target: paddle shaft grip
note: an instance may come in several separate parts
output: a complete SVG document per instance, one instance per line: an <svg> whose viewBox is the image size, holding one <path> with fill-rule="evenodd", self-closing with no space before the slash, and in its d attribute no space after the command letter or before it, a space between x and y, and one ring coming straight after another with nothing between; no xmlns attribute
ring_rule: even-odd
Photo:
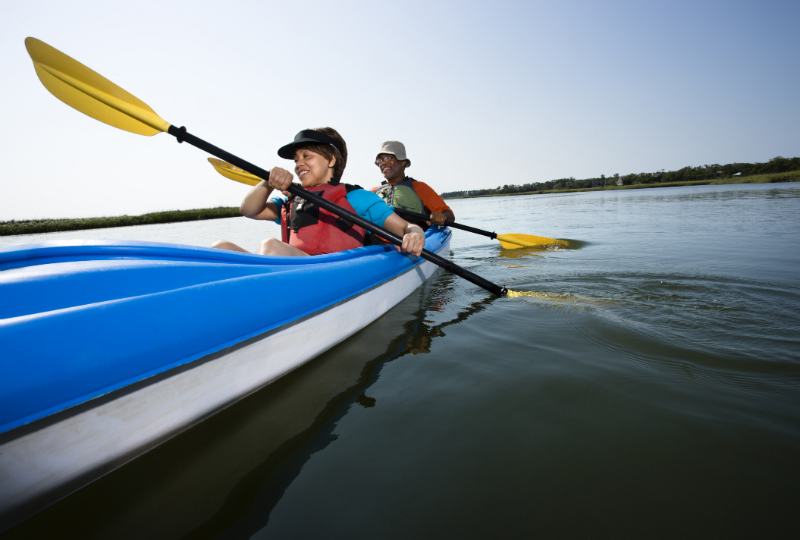
<svg viewBox="0 0 800 540"><path fill-rule="evenodd" d="M494 239L498 236L495 232L491 232L456 223L445 219L444 225L462 230L489 237L490 239ZM426 221L430 221L429 216L394 207L394 211L400 215L407 217Z"/></svg>
<svg viewBox="0 0 800 540"><path fill-rule="evenodd" d="M291 184L287 190L294 195L301 197L369 231L382 237L398 246L402 246L402 238L395 234L341 207L298 186ZM183 128L177 128L171 125L167 131L181 142L186 142L193 146L232 164L264 180L269 179L269 173L263 169L250 163L190 134ZM508 293L506 288L495 284L427 250L423 250L421 257L477 285L498 296L504 296Z"/></svg>

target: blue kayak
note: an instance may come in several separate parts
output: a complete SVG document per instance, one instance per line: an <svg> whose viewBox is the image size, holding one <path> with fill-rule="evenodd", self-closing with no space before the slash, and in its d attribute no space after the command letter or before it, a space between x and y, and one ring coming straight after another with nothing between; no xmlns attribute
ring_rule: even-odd
<svg viewBox="0 0 800 540"><path fill-rule="evenodd" d="M64 241L0 248L0 481L0 532L77 489L305 363L371 323L417 288L438 268L433 263L397 252L392 246L372 246L316 257L269 257L207 248L146 242ZM450 229L433 227L426 234L426 249L444 257L449 253Z"/></svg>

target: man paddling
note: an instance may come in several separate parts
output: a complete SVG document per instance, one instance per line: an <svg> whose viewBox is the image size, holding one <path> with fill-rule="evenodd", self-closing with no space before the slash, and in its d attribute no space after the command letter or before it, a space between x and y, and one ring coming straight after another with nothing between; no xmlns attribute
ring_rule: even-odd
<svg viewBox="0 0 800 540"><path fill-rule="evenodd" d="M375 163L380 169L385 179L380 186L373 189L390 206L421 214L429 215L429 222L438 225L444 225L445 220L456 221L453 211L435 191L426 184L405 175L405 169L410 167L410 161L407 157L404 145L398 141L387 141L382 144L376 158ZM427 222L416 223L425 229L429 226ZM410 223L416 220L406 218Z"/></svg>

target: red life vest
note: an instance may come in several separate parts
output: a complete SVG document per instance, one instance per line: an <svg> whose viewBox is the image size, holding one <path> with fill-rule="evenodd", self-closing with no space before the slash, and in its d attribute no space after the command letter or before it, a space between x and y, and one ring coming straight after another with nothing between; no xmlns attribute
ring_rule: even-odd
<svg viewBox="0 0 800 540"><path fill-rule="evenodd" d="M338 252L364 246L365 236L364 229L310 202L296 196L289 199L288 204L284 204L281 210L282 240L310 255L317 255ZM308 191L324 198L351 212L356 213L346 198L348 192L360 187L343 184L325 184L308 189Z"/></svg>

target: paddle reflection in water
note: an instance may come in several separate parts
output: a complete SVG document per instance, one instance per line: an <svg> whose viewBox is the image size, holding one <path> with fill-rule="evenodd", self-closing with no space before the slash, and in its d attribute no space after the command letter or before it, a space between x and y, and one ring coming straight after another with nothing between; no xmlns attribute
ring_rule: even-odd
<svg viewBox="0 0 800 540"><path fill-rule="evenodd" d="M461 309L454 318L434 326L429 320L453 300L456 276L442 273L365 329L303 367L65 499L9 532L4 538L187 538L248 537L268 524L270 513L312 455L336 440L335 427L354 404L369 408L380 404L366 394L386 364L404 356L431 352L435 339L444 336L444 328L459 323L490 305L496 298L490 295Z"/></svg>

